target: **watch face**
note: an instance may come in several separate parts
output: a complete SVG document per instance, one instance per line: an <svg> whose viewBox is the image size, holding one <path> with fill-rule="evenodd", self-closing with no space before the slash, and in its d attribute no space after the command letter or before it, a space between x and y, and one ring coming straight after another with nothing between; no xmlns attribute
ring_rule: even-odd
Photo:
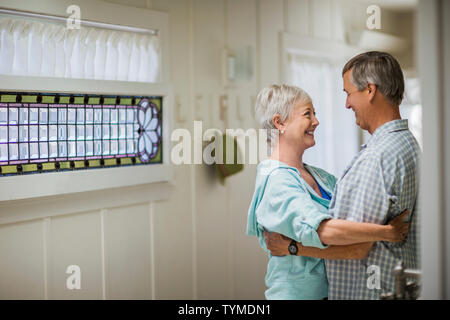
<svg viewBox="0 0 450 320"><path fill-rule="evenodd" d="M288 249L291 255L296 255L298 250L297 246L293 244L289 245Z"/></svg>

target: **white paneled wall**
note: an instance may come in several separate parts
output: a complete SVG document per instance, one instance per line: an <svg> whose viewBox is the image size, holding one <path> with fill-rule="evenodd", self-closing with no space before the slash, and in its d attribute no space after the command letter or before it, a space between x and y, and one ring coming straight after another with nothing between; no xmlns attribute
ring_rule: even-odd
<svg viewBox="0 0 450 320"><path fill-rule="evenodd" d="M53 299L102 299L102 247L101 226L101 218L99 212L89 212L72 215L60 216L43 222L47 223L45 236L47 240L47 256L48 298ZM66 286L66 280L69 276L66 272L68 266L75 265L80 266L81 272L81 290L68 290Z"/></svg>
<svg viewBox="0 0 450 320"><path fill-rule="evenodd" d="M271 84L280 82L280 62L281 62L279 50L279 34L283 31L285 26L284 20L285 11L283 6L285 1L281 0L259 0L259 6L258 33L257 35L259 42L258 54L259 58L259 73L260 75L258 84L261 88Z"/></svg>
<svg viewBox="0 0 450 320"><path fill-rule="evenodd" d="M174 167L174 183L171 187L164 185L117 189L10 203L0 203L0 299L264 299L266 256L255 239L245 235L247 211L253 191L256 165L246 165L244 171L228 179L224 185L218 183L214 169L205 165L183 165ZM344 40L345 25L340 12L345 1L327 0L107 0L120 4L168 12L170 24L170 75L174 90L174 128L186 128L192 131L193 120L203 118L205 122L203 128L246 128L255 127L251 109L255 97L260 87L280 82L280 31L324 39ZM236 50L247 47L253 52L251 77L226 86L223 81L223 52L225 48ZM81 290L67 290L66 285L66 267L73 264L80 266L82 279ZM219 99L220 95L228 95L228 118L219 118ZM162 189L168 189L169 199L156 201Z"/></svg>
<svg viewBox="0 0 450 320"><path fill-rule="evenodd" d="M313 6L309 4L309 1L287 0L286 20L285 25L286 23L287 32L304 36L309 36L311 32L311 24L310 19L307 18L310 16L310 7Z"/></svg>
<svg viewBox="0 0 450 320"><path fill-rule="evenodd" d="M152 209L152 205L146 204L127 207L115 208L110 210L104 215L105 245L105 267L106 299L149 299L154 297L154 264L156 261L154 258L154 239L152 218L153 214ZM126 260L126 264L122 263Z"/></svg>
<svg viewBox="0 0 450 320"><path fill-rule="evenodd" d="M45 299L45 282L44 278L45 272L44 245L44 229L43 221L37 220L26 222L0 226L0 268L1 272L0 279L0 299Z"/></svg>

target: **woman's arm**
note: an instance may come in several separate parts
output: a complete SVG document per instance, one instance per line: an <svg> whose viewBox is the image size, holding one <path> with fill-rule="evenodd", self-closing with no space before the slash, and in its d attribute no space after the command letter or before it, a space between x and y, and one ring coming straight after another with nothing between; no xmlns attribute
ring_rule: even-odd
<svg viewBox="0 0 450 320"><path fill-rule="evenodd" d="M270 231L279 233L304 244L305 246L325 248L320 239L317 230L321 222L332 217L325 210L319 211L307 192L300 184L298 173L289 169L279 169L276 174L270 174L266 184L265 190L260 202L256 207L252 207L248 214L253 213L258 226Z"/></svg>
<svg viewBox="0 0 450 320"><path fill-rule="evenodd" d="M387 225L382 225L370 223L364 223L356 222L340 219L330 219L322 221L317 230L319 237L323 244L330 245L346 245L358 243L379 241L400 242L404 239L408 231L409 223L403 221L409 213L409 210L405 210L402 214L395 218Z"/></svg>

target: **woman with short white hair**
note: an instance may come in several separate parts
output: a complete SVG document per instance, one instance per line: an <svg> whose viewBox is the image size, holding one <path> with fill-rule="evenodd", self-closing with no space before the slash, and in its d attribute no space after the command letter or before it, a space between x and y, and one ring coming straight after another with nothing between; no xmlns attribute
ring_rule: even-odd
<svg viewBox="0 0 450 320"><path fill-rule="evenodd" d="M302 157L305 150L315 145L314 132L319 125L310 96L300 88L287 85L273 85L262 90L258 95L255 107L255 114L262 128L269 131L268 140L273 147L271 157L258 165L255 190L248 214L247 235L258 236L261 247L270 255L265 281L268 288L265 293L267 299L325 299L328 294L328 285L323 258L334 259L362 259L366 257L374 241L402 242L407 234L409 224L402 221L408 210L387 225L363 223L334 219L327 213L337 178L323 170L303 163ZM267 248L263 234L265 230L278 233L293 240L289 248L290 256L271 256ZM312 247L321 252L314 255L321 258L299 256L296 242L301 242L303 247Z"/></svg>

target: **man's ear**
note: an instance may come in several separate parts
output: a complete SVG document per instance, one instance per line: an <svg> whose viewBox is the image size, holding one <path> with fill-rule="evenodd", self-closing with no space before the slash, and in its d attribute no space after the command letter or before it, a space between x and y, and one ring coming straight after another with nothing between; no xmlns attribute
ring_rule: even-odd
<svg viewBox="0 0 450 320"><path fill-rule="evenodd" d="M369 101L372 102L375 97L375 95L377 91L377 86L375 84L369 83L368 82L368 87Z"/></svg>
<svg viewBox="0 0 450 320"><path fill-rule="evenodd" d="M275 114L272 118L273 125L279 130L282 130L284 126L284 124L281 120L281 118L280 114L276 113L278 114Z"/></svg>

